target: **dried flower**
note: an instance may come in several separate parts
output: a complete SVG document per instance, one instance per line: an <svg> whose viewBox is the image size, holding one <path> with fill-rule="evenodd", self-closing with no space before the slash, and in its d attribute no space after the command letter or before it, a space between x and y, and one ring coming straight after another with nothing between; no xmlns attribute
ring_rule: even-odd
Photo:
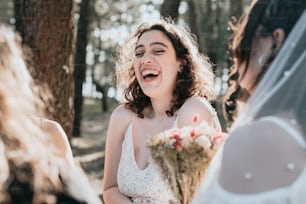
<svg viewBox="0 0 306 204"><path fill-rule="evenodd" d="M223 144L225 136L222 132L220 128L214 129L205 122L201 122L200 124L194 127L187 127L170 129L160 133L150 139L148 145L151 151L151 156L155 165L157 166L173 193L179 203L184 204L191 203L194 195L209 165L212 158L219 147ZM197 122L197 115L194 120Z"/></svg>

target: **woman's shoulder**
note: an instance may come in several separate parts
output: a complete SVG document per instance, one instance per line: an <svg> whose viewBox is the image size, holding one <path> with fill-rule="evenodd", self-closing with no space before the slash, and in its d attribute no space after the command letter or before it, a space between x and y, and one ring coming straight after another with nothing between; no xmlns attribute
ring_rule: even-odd
<svg viewBox="0 0 306 204"><path fill-rule="evenodd" d="M120 105L114 109L111 115L111 121L112 119L116 120L120 120L122 122L131 121L132 118L134 114L133 112L124 106L124 104L122 104Z"/></svg>
<svg viewBox="0 0 306 204"><path fill-rule="evenodd" d="M212 105L206 98L198 96L194 96L187 99L182 106L180 110L182 112L189 112L190 110L203 111L210 112L214 111L214 109Z"/></svg>
<svg viewBox="0 0 306 204"><path fill-rule="evenodd" d="M123 105L120 105L114 109L110 117L109 124L108 132L112 134L110 135L124 135L125 132L128 126L131 122L133 118L136 115L132 111L127 108L122 104Z"/></svg>
<svg viewBox="0 0 306 204"><path fill-rule="evenodd" d="M212 121L215 113L215 111L211 104L204 98L202 97L189 97L185 102L179 110L178 113L178 117L181 122L181 124L188 125L194 125L194 120L196 116L199 122L200 121L205 120L209 122Z"/></svg>

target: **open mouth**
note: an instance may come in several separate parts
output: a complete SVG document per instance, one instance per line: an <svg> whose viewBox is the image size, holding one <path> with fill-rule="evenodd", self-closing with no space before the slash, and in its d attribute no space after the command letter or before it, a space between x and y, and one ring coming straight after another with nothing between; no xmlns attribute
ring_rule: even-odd
<svg viewBox="0 0 306 204"><path fill-rule="evenodd" d="M159 73L160 72L156 70L152 70L146 69L147 70L143 70L142 73L141 73L144 80L151 80L156 78L157 76L158 78Z"/></svg>

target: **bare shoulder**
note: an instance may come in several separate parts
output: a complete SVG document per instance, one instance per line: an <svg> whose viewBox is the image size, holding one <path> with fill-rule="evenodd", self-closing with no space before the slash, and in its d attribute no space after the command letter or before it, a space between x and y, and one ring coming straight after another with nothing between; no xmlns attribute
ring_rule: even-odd
<svg viewBox="0 0 306 204"><path fill-rule="evenodd" d="M125 122L129 123L131 120L133 116L133 112L125 107L124 105L120 105L116 108L115 108L111 115L110 120L114 120L118 122L120 121L120 123L127 123Z"/></svg>
<svg viewBox="0 0 306 204"><path fill-rule="evenodd" d="M124 105L119 105L112 113L109 122L108 132L112 134L113 135L123 135L126 130L128 126L132 120L134 114L131 110L127 109Z"/></svg>
<svg viewBox="0 0 306 204"><path fill-rule="evenodd" d="M290 185L298 176L302 171L304 167L305 159L304 149L284 127L270 120L259 120L247 125L242 126L232 131L224 146L222 164L220 176L220 183L224 188L237 193L256 193ZM290 163L294 164L294 171L289 175L285 170ZM254 178L254 182L250 182L248 181Z"/></svg>
<svg viewBox="0 0 306 204"><path fill-rule="evenodd" d="M53 120L46 119L42 119L43 123L43 127L49 129L54 129L63 130L62 126L57 122Z"/></svg>
<svg viewBox="0 0 306 204"><path fill-rule="evenodd" d="M59 149L59 155L65 159L71 164L74 165L73 155L72 152L68 138L68 137L63 128L57 121L51 120L44 118L37 118L41 121L39 122L41 126L41 127L48 136L49 134L49 137L55 146L58 151Z"/></svg>
<svg viewBox="0 0 306 204"><path fill-rule="evenodd" d="M69 141L68 140L68 138L62 126L56 121L44 118L37 118L41 121L39 122L42 129L49 134L57 137L57 139L61 139Z"/></svg>
<svg viewBox="0 0 306 204"><path fill-rule="evenodd" d="M199 121L205 120L209 123L211 122L213 118L214 110L210 103L204 98L200 97L189 97L191 98L187 99L178 112L179 124L180 126L187 125L192 125L194 124L193 120L195 116L197 116Z"/></svg>

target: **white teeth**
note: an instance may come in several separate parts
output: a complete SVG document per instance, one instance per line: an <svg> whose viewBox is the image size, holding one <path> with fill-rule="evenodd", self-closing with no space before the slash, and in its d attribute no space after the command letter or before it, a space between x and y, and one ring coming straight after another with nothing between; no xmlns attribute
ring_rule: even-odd
<svg viewBox="0 0 306 204"><path fill-rule="evenodd" d="M146 76L152 74L153 75L157 75L160 73L156 70L143 70L142 72L142 76Z"/></svg>

